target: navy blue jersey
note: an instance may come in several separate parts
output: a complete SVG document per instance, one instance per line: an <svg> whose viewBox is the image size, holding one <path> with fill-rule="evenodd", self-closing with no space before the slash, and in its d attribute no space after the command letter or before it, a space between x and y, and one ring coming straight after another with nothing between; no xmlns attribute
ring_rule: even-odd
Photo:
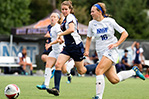
<svg viewBox="0 0 149 99"><path fill-rule="evenodd" d="M128 57L124 56L123 55L122 60L124 60L126 64L128 61Z"/></svg>
<svg viewBox="0 0 149 99"><path fill-rule="evenodd" d="M61 30L64 31L68 29L69 28L69 24L72 23L74 23L74 28L75 28L74 32L70 34L64 35L65 45L68 46L72 44L76 44L77 45L82 42L81 38L78 32L78 28L77 30L78 26L78 24L77 20L73 14L70 14L66 17L65 18L62 23L61 26Z"/></svg>

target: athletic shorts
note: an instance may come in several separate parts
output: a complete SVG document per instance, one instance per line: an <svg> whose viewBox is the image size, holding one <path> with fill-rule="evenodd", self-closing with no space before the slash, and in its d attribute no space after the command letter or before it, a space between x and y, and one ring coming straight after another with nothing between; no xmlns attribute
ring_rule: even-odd
<svg viewBox="0 0 149 99"><path fill-rule="evenodd" d="M75 61L82 61L84 58L83 53L84 55L84 47L82 42L77 45L75 44L72 44L68 46L64 46L64 48L62 52L61 53L69 56Z"/></svg>
<svg viewBox="0 0 149 99"><path fill-rule="evenodd" d="M113 62L116 63L118 59L118 49L116 48L114 48L110 50L108 49L106 49L100 52L97 51L98 56L99 60L99 63L102 58L102 56L106 56L108 58Z"/></svg>
<svg viewBox="0 0 149 99"><path fill-rule="evenodd" d="M52 51L52 47L50 47L47 51L44 47L44 52L41 54L46 54L47 55Z"/></svg>
<svg viewBox="0 0 149 99"><path fill-rule="evenodd" d="M61 52L58 52L53 50L49 53L48 57L52 57L57 59L60 53Z"/></svg>

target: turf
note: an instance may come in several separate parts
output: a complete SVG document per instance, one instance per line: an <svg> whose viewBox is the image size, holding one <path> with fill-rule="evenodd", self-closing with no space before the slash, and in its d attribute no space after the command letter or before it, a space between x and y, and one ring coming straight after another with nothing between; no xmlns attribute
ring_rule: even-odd
<svg viewBox="0 0 149 99"><path fill-rule="evenodd" d="M4 90L5 86L12 83L18 85L21 91L20 96L19 95L18 99L92 99L92 95L93 97L95 94L95 81L96 81L95 77L73 77L72 83L71 84L67 84L66 81L67 79L64 75L62 78L60 90L60 96L54 96L47 93L46 91L42 90L38 90L36 87L37 84L41 84L44 80L44 77L40 76L17 76L1 75L0 78L0 99L6 99L5 95L4 94ZM149 79L147 79L144 81L140 80L139 78L135 79L136 78L129 78L131 79L127 79L127 80L115 85L112 85L107 79L105 80L106 84L105 90L104 94L103 99L149 99ZM50 87L53 87L54 83L53 85L54 80L52 78L51 80Z"/></svg>

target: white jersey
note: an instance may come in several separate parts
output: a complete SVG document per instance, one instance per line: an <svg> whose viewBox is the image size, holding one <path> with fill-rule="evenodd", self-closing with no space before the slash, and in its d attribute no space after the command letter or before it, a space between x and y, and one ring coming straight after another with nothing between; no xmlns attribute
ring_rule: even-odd
<svg viewBox="0 0 149 99"><path fill-rule="evenodd" d="M51 38L51 42L55 41L57 39L57 35L62 32L60 28L60 26L57 22L51 29L50 34ZM60 52L62 49L61 45L58 43L57 44L53 44L52 46L52 50L58 52Z"/></svg>
<svg viewBox="0 0 149 99"><path fill-rule="evenodd" d="M20 61L20 57L21 59L22 57L24 62L31 63L30 57L26 56L28 57L24 58L23 59L23 54L20 52L18 55L17 63L21 62Z"/></svg>
<svg viewBox="0 0 149 99"><path fill-rule="evenodd" d="M114 36L115 30L113 29L116 29L119 33L123 33L121 32L125 31L125 29L118 25L114 19L112 18L108 18L110 17L106 18L105 18L99 22L100 21L93 20L89 22L88 31L87 36L90 37L94 36L95 37L96 45L96 51L99 52L103 51L104 50L109 48L107 47L111 44L113 44L117 42L118 41L116 37Z"/></svg>
<svg viewBox="0 0 149 99"><path fill-rule="evenodd" d="M65 25L65 29L63 31L66 29L66 31L69 27L69 25L72 21L74 24L74 28L75 28L74 32L70 33L72 34L68 35L64 35L64 37L66 45L69 43L69 44L73 42L73 40L72 39L74 39L75 43L78 44L82 41L82 40L78 32L78 24L77 20L73 14L69 14L64 20L66 21L63 21L62 25ZM72 37L72 38L69 36L71 35ZM68 39L65 39L66 38Z"/></svg>

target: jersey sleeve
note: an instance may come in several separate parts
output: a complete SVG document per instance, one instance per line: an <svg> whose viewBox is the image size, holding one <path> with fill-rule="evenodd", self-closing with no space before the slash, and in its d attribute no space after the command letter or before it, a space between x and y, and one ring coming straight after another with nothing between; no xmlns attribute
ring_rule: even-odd
<svg viewBox="0 0 149 99"><path fill-rule="evenodd" d="M87 34L87 37L92 37L93 35L91 22L89 22Z"/></svg>
<svg viewBox="0 0 149 99"><path fill-rule="evenodd" d="M127 31L125 29L118 24L117 23L113 18L113 21L112 21L114 29L116 30L120 33L124 32L122 31Z"/></svg>
<svg viewBox="0 0 149 99"><path fill-rule="evenodd" d="M140 48L140 53L143 53L143 48Z"/></svg>
<svg viewBox="0 0 149 99"><path fill-rule="evenodd" d="M69 14L66 19L66 28L68 28L68 25L73 22L74 24L78 24L76 22L76 19L74 15L70 14Z"/></svg>
<svg viewBox="0 0 149 99"><path fill-rule="evenodd" d="M18 57L20 57L18 58L23 57L21 52L20 54L19 52Z"/></svg>

